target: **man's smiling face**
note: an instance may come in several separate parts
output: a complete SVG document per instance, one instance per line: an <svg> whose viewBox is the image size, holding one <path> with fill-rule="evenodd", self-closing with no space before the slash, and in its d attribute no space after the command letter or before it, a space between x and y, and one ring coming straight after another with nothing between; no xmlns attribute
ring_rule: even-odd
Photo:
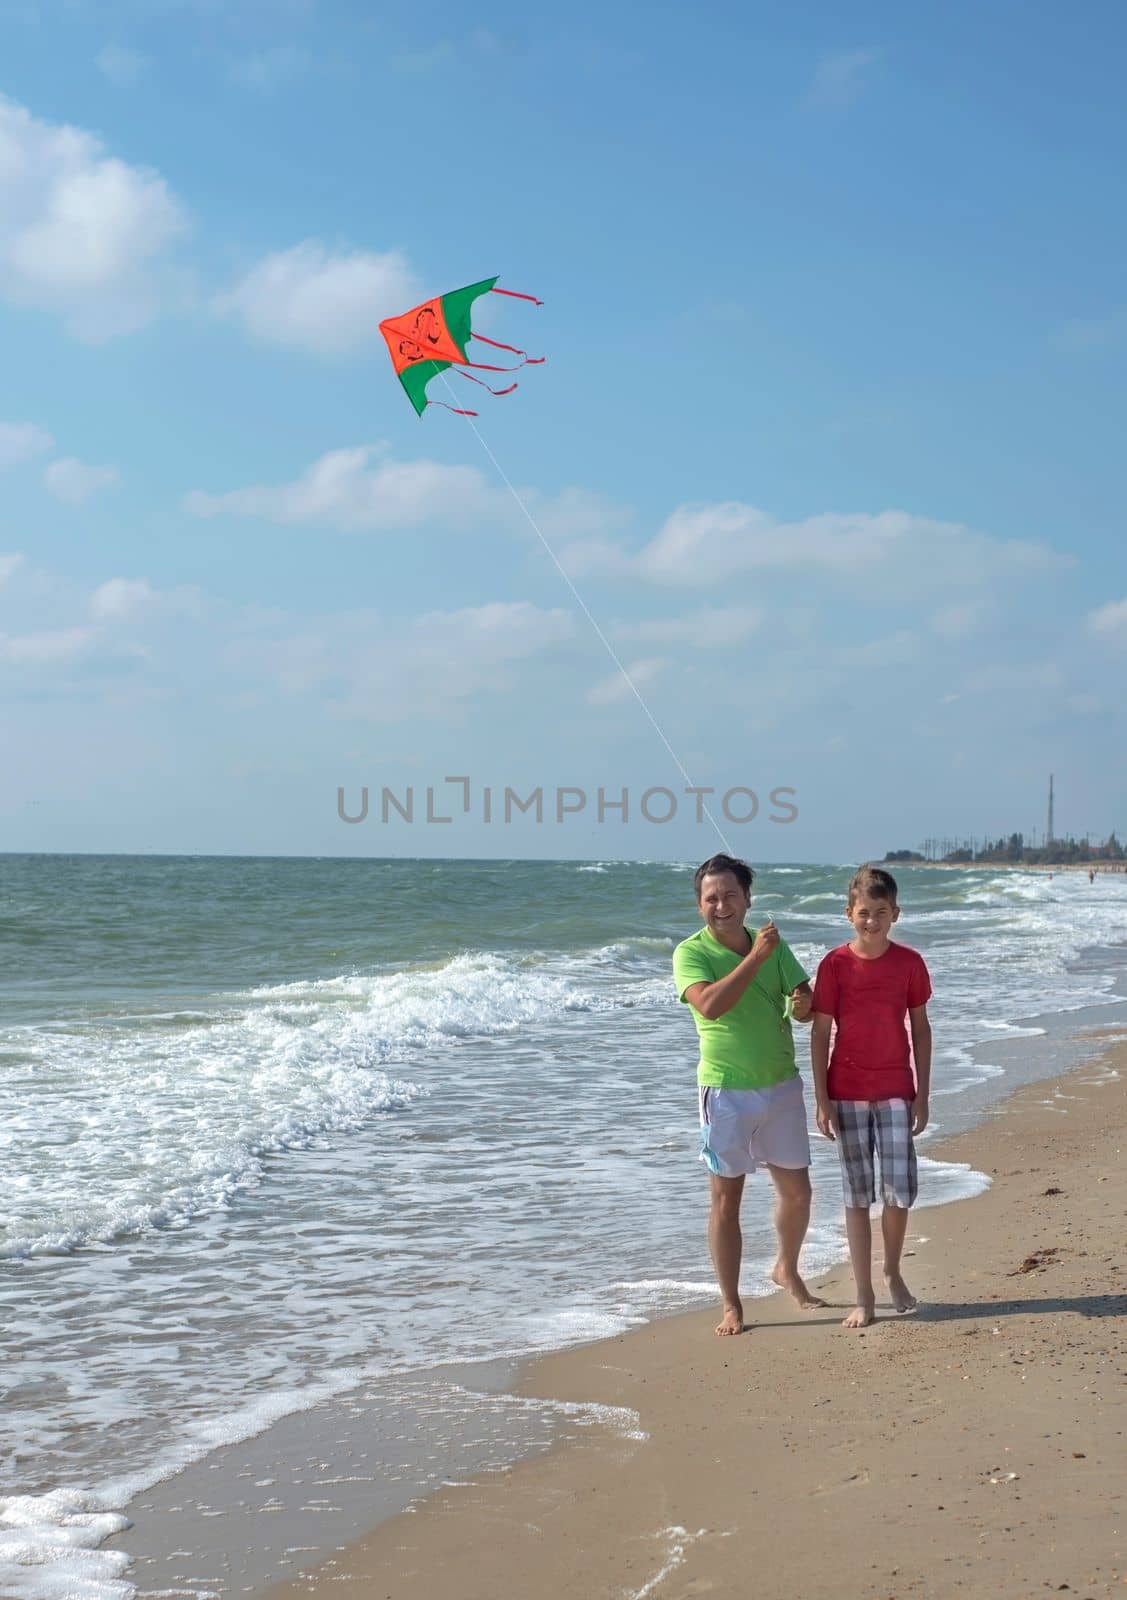
<svg viewBox="0 0 1127 1600"><path fill-rule="evenodd" d="M707 875L702 881L700 888L699 909L708 927L716 934L742 926L750 903L750 894L742 889L734 874L727 872Z"/></svg>

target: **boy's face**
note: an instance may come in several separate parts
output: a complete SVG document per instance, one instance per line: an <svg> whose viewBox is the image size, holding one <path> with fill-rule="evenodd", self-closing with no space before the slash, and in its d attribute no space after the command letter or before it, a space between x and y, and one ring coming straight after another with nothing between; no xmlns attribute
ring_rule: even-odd
<svg viewBox="0 0 1127 1600"><path fill-rule="evenodd" d="M899 918L899 906L885 898L874 896L865 892L857 892L845 911L862 947L874 946L881 947L887 943L891 926Z"/></svg>

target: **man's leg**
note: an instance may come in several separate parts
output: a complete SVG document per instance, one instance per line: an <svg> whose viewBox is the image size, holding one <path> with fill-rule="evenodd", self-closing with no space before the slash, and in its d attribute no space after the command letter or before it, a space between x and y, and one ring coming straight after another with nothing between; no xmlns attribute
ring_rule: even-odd
<svg viewBox="0 0 1127 1600"><path fill-rule="evenodd" d="M893 1307L898 1312L902 1313L915 1309L918 1303L908 1288L901 1274L900 1266L909 1214L908 1208L889 1205L885 1203L882 1215L882 1231L884 1254L883 1273Z"/></svg>
<svg viewBox="0 0 1127 1600"><path fill-rule="evenodd" d="M808 1168L787 1168L769 1165L768 1169L774 1184L776 1196L774 1219L778 1242L778 1256L770 1277L777 1285L787 1289L802 1308L809 1309L826 1306L826 1302L810 1293L799 1273L799 1254L808 1228L811 1205L811 1187Z"/></svg>
<svg viewBox="0 0 1127 1600"><path fill-rule="evenodd" d="M843 1322L845 1328L862 1329L873 1323L875 1316L875 1296L872 1281L872 1244L869 1206L846 1205L845 1212L847 1235L856 1288L857 1304Z"/></svg>
<svg viewBox="0 0 1127 1600"><path fill-rule="evenodd" d="M740 1223L740 1208L745 1180L744 1176L728 1177L710 1173L710 1211L708 1231L709 1246L723 1302L723 1317L715 1332L720 1336L740 1334L744 1329L742 1305L739 1293L739 1282L742 1252L742 1235Z"/></svg>

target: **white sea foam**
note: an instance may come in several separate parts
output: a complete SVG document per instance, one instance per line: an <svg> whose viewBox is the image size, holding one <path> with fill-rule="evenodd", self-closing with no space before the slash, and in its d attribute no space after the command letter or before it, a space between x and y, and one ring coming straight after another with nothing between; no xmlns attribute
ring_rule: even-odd
<svg viewBox="0 0 1127 1600"><path fill-rule="evenodd" d="M63 1489L38 1496L15 1495L0 1499L0 1594L32 1600L130 1600L136 1590L124 1576L130 1564L126 1551L100 1549L105 1540L129 1526L128 1517L107 1508L101 1496Z"/></svg>
<svg viewBox="0 0 1127 1600"><path fill-rule="evenodd" d="M209 1027L158 1033L126 1025L43 1034L25 1041L24 1050L34 1060L40 1098L29 1101L19 1080L0 1096L5 1143L63 1151L66 1158L10 1174L10 1197L0 1224L0 1258L64 1252L151 1229L174 1228L205 1212L224 1209L261 1178L266 1157L311 1146L326 1134L356 1129L376 1114L404 1110L422 1092L416 1083L375 1070L461 1040L505 1036L563 1015L673 1000L667 980L647 978L610 996L580 987L564 972L480 952L462 954L435 969L373 975L350 974L306 983L267 986L218 1011ZM574 963L579 975L612 959L608 952L622 945ZM42 1095L53 1091L55 1100L50 1127L44 1128Z"/></svg>
<svg viewBox="0 0 1127 1600"><path fill-rule="evenodd" d="M945 1204L974 1197L991 1187L992 1178L967 1164L934 1160L920 1153L917 1157L920 1177L921 1202L924 1207Z"/></svg>

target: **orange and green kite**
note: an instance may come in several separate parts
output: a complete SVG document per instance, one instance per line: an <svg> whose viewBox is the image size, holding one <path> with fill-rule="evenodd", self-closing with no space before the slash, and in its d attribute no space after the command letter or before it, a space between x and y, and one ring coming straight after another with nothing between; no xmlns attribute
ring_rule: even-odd
<svg viewBox="0 0 1127 1600"><path fill-rule="evenodd" d="M420 416L428 404L439 404L461 415L475 416L479 413L429 399L426 394L428 382L451 367L497 396L511 393L518 386L515 382L503 389L493 389L464 368L494 372L514 371L527 364L540 364L545 358L532 358L523 351L471 331L471 311L476 299L489 292L542 304L536 297L498 288L494 277L427 301L404 314L380 322L380 330L386 340L393 365L414 408ZM471 362L465 350L470 339L523 357L514 368Z"/></svg>

